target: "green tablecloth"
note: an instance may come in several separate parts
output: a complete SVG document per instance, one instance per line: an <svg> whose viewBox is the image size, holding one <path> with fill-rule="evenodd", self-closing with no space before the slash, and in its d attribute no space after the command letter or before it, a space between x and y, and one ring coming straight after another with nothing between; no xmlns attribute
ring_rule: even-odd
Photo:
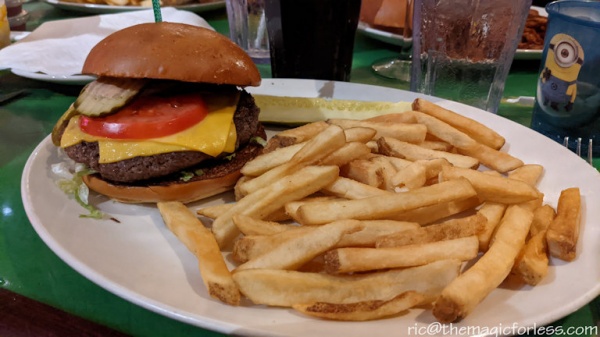
<svg viewBox="0 0 600 337"><path fill-rule="evenodd" d="M76 86L52 84L21 78L6 71L0 71L0 89L8 91L23 89L27 91L26 95L0 106L0 236L0 286L9 290L132 335L141 336L220 336L220 334L192 326L161 316L130 303L108 292L89 281L65 264L44 244L32 228L23 208L20 191L21 172L28 157L37 144L49 133L58 117L72 102L81 88ZM396 81L375 76L369 67L376 60L397 56L398 50L392 46L358 34L356 40L352 82L408 89ZM506 85L505 97L530 96L534 93L539 61L515 61ZM45 21L80 16L81 14L61 10L44 3L33 2L24 5L31 15L27 30L32 30ZM513 104L501 104L499 114L525 125L529 124L531 108L517 106ZM563 326L593 326L590 308L587 306L556 323ZM228 29L224 8L200 14L220 32L227 34ZM270 77L269 66L259 66L263 77Z"/></svg>

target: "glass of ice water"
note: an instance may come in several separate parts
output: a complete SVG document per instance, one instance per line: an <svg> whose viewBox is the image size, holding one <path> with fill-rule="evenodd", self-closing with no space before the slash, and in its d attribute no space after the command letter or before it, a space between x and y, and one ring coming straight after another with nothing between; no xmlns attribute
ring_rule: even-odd
<svg viewBox="0 0 600 337"><path fill-rule="evenodd" d="M413 53L411 75L411 90L460 102L485 110L496 113L502 96L506 79L531 6L531 0L500 1L496 0L415 0L414 11Z"/></svg>

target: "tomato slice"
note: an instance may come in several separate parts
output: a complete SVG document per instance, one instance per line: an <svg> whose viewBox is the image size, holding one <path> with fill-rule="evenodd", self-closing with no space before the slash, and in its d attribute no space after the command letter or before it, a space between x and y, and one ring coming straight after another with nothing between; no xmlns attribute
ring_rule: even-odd
<svg viewBox="0 0 600 337"><path fill-rule="evenodd" d="M116 113L99 117L81 116L79 120L80 129L87 134L115 139L148 139L168 136L184 130L202 121L209 112L205 102L199 94L182 94L167 97L155 96L142 96L135 99Z"/></svg>

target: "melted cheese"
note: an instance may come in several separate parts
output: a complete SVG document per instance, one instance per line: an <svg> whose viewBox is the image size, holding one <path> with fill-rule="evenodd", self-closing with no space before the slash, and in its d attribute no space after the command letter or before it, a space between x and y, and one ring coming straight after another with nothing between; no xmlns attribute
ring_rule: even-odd
<svg viewBox="0 0 600 337"><path fill-rule="evenodd" d="M233 116L237 106L238 96L230 97L221 96L217 97L206 98L209 114L199 123L181 132L169 136L143 140L121 140L95 136L84 133L79 127L79 116L72 117L61 139L61 147L68 147L83 141L90 142L99 142L99 163L109 163L140 156L149 156L163 153L183 151L199 151L214 157L224 152L231 153L235 151L235 147L237 135L233 121Z"/></svg>

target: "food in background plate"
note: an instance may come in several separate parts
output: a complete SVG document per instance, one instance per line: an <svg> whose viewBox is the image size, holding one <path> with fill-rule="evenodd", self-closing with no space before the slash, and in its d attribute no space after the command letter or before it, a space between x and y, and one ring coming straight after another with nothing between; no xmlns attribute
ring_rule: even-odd
<svg viewBox="0 0 600 337"><path fill-rule="evenodd" d="M546 29L548 17L540 15L539 11L532 8L529 12L521 41L518 46L519 49L523 49L542 50L543 48Z"/></svg>
<svg viewBox="0 0 600 337"><path fill-rule="evenodd" d="M361 6L360 21L368 24L374 28L398 34L402 34L405 25L406 11L406 0L363 0Z"/></svg>
<svg viewBox="0 0 600 337"><path fill-rule="evenodd" d="M82 73L97 76L97 80L84 87L76 101L56 124L52 134L53 143L61 148L74 161L87 165L95 173L83 176L83 180L90 189L119 201L135 203L172 200L190 202L230 190L240 176L240 168L262 150L260 139L267 138L258 117L259 110L250 94L241 88L261 84L260 74L249 56L229 39L214 31L190 25L163 22L136 25L111 34L92 49L83 66Z"/></svg>

